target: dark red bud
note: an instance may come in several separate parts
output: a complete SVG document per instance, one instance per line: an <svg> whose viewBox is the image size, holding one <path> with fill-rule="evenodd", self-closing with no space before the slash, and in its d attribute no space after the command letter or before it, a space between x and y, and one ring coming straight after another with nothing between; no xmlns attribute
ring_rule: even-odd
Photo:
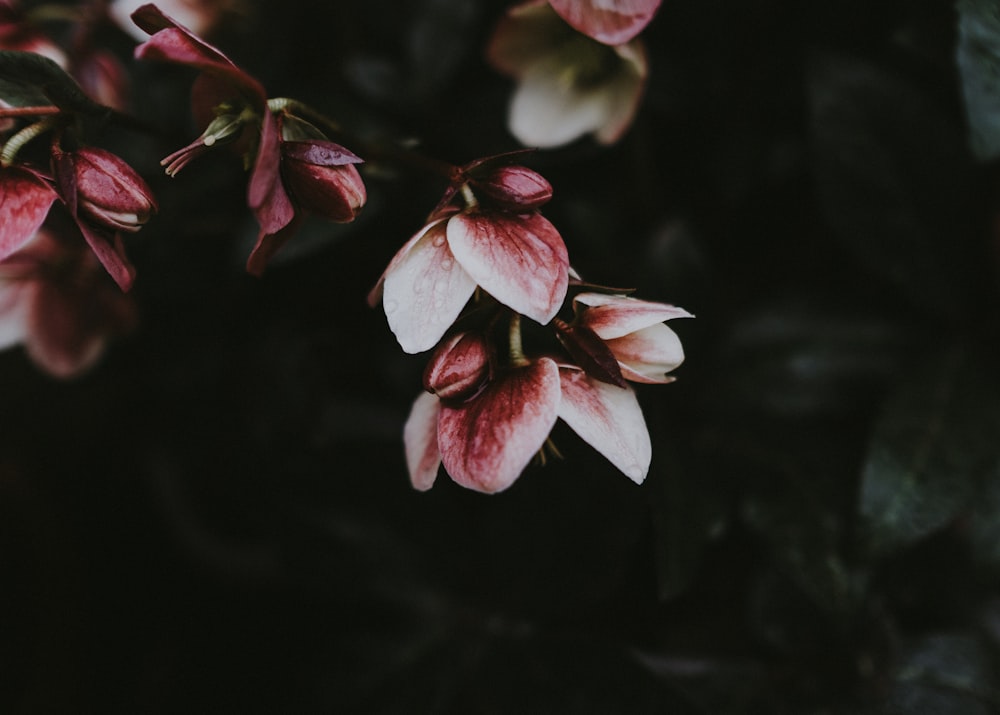
<svg viewBox="0 0 1000 715"><path fill-rule="evenodd" d="M457 333L438 346L424 372L423 381L426 390L437 395L442 399L464 399L477 393L489 375L489 349L483 336L477 333Z"/></svg>
<svg viewBox="0 0 1000 715"><path fill-rule="evenodd" d="M116 230L135 232L156 212L157 206L151 190L144 180L121 158L107 151L90 147L74 152L72 156L78 211L99 225Z"/></svg>
<svg viewBox="0 0 1000 715"><path fill-rule="evenodd" d="M299 207L335 222L349 222L354 220L367 199L366 190L360 174L352 163L345 162L337 163L336 157L331 157L323 147L314 147L314 154L326 156L331 163L322 164L303 159L295 152L283 152L281 170L285 186Z"/></svg>
<svg viewBox="0 0 1000 715"><path fill-rule="evenodd" d="M548 202L552 196L552 187L546 179L536 172L523 166L501 166L482 177L471 180L474 188L500 204L502 208L513 210L533 210Z"/></svg>

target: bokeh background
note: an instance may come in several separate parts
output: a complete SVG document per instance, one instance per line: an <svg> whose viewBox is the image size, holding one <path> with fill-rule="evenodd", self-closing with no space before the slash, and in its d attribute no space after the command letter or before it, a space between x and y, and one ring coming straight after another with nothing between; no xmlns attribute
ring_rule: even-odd
<svg viewBox="0 0 1000 715"><path fill-rule="evenodd" d="M176 67L131 64L133 112L160 132L106 130L93 141L127 157L157 191L161 214L127 245L137 267L138 326L79 380L58 381L38 371L19 348L0 356L0 711L14 713L570 713L983 715L1000 711L1000 387L997 376L999 175L989 150L972 151L970 121L989 135L990 113L981 109L1000 53L1000 31L960 63L960 16L990 38L990 4L930 0L667 0L643 35L652 67L643 106L630 132L612 148L585 140L525 160L555 186L545 213L561 231L574 265L586 278L689 309L697 319L673 322L688 355L673 385L638 388L655 447L650 476L637 487L563 426L553 436L566 459L530 468L509 491L491 497L467 492L442 475L427 494L411 490L400 436L426 358L404 355L366 294L398 247L418 228L445 188L441 180L378 161L366 165L369 205L354 225L309 222L259 280L242 268L256 234L238 158L218 150L168 180L157 161L197 136L187 101L192 73ZM211 38L277 96L294 96L324 111L367 142L399 142L454 164L518 147L504 125L512 83L485 64L482 49L508 3L492 0L369 0L363 3L245 2ZM127 60L135 42L110 26L102 40ZM967 103L962 82L980 88Z"/></svg>

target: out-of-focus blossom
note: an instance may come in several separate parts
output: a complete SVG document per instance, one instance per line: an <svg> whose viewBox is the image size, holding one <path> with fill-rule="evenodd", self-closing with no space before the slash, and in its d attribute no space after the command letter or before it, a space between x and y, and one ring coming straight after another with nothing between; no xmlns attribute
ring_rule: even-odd
<svg viewBox="0 0 1000 715"><path fill-rule="evenodd" d="M580 32L600 42L610 45L620 45L632 39L648 25L659 8L661 0L549 0L550 5L566 22Z"/></svg>
<svg viewBox="0 0 1000 715"><path fill-rule="evenodd" d="M32 52L47 57L63 68L67 68L67 58L65 53L56 45L26 20L18 3L14 0L0 0L0 49Z"/></svg>
<svg viewBox="0 0 1000 715"><path fill-rule="evenodd" d="M110 338L125 332L134 325L134 305L130 297L116 288L91 252L78 240L61 240L44 227L21 250L0 263L0 349L23 343L29 356L40 368L54 377L69 378L78 375L94 365L102 355Z"/></svg>
<svg viewBox="0 0 1000 715"><path fill-rule="evenodd" d="M128 74L119 60L112 53L99 49L93 49L73 59L70 71L87 95L97 102L120 111L125 111L128 106L129 84Z"/></svg>
<svg viewBox="0 0 1000 715"><path fill-rule="evenodd" d="M229 0L158 0L157 4L162 11L195 34L201 36L208 36L234 4ZM109 17L125 31L141 42L145 40L146 36L131 19L132 13L145 4L145 0L113 0L108 10Z"/></svg>
<svg viewBox="0 0 1000 715"><path fill-rule="evenodd" d="M564 420L573 430L633 481L640 484L647 474L651 458L651 443L641 410L632 388L614 386L595 380L576 367L560 365L546 357L504 369L479 392L468 399L449 399L426 392L417 397L404 428L404 445L411 484L420 491L432 487L441 464L456 483L476 491L494 493L509 488L544 445L558 417Z"/></svg>
<svg viewBox="0 0 1000 715"><path fill-rule="evenodd" d="M552 193L539 188L548 185L542 177L523 167L505 167L495 170L505 178L491 179L489 171L473 182L491 186L494 195L502 185L507 195L501 200L489 200L491 191L480 191L480 198L461 209L449 205L435 212L426 225L401 248L391 261L370 299L374 303L380 290L388 324L405 352L414 353L430 349L441 339L475 291L477 286L511 309L542 324L548 323L559 309L567 291L569 262L565 244L555 227L537 211L537 206Z"/></svg>
<svg viewBox="0 0 1000 715"><path fill-rule="evenodd" d="M627 380L643 383L667 383L674 380L668 373L678 367L684 360L683 348L677 334L663 323L668 320L694 317L682 308L662 303L645 301L625 296L596 293L580 293L573 300L576 317L575 324L589 329L605 343L618 363L622 376Z"/></svg>
<svg viewBox="0 0 1000 715"><path fill-rule="evenodd" d="M511 8L498 24L487 48L487 59L497 70L514 78L518 82L508 110L508 128L523 145L547 148L562 146L590 133L601 144L613 144L625 133L635 117L645 86L648 70L645 50L639 39L609 45L582 34L568 25L545 0L532 0Z"/></svg>

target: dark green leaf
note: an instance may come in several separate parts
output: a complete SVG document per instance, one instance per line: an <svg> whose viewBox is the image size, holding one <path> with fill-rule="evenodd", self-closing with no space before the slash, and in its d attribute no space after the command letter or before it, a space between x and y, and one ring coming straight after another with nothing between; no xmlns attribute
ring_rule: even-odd
<svg viewBox="0 0 1000 715"><path fill-rule="evenodd" d="M95 102L86 95L75 80L51 59L35 53L0 49L0 97L14 106L30 106L52 104L66 111L88 115L103 116L111 113L111 109Z"/></svg>

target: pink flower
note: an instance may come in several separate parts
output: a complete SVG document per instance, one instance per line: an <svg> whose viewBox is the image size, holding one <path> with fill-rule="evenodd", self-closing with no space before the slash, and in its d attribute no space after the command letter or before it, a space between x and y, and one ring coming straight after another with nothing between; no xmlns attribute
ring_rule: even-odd
<svg viewBox="0 0 1000 715"><path fill-rule="evenodd" d="M399 250L392 260L369 299L376 301L380 290L388 324L405 352L416 353L432 348L454 322L478 286L502 304L540 323L548 323L560 308L568 286L568 256L564 242L555 227L534 208L551 195L551 189L542 177L523 167L505 167L487 172L463 185L469 193L479 186L481 201L469 202L463 210L448 206L435 212L428 223ZM445 197L454 196L454 188Z"/></svg>
<svg viewBox="0 0 1000 715"><path fill-rule="evenodd" d="M88 95L97 102L120 111L125 111L128 105L129 83L127 71L118 59L110 52L99 49L93 49L74 58L70 72Z"/></svg>
<svg viewBox="0 0 1000 715"><path fill-rule="evenodd" d="M130 298L115 288L91 252L79 241L63 241L43 228L23 249L0 264L0 349L23 343L30 358L42 369L54 377L69 378L78 375L94 365L102 355L110 338L130 329L134 322L134 306Z"/></svg>
<svg viewBox="0 0 1000 715"><path fill-rule="evenodd" d="M477 394L466 400L451 400L423 392L414 403L404 429L404 445L411 482L418 491L431 488L441 464L456 483L477 491L494 494L510 487L544 445L558 417L564 420L573 430L637 484L645 479L651 459L651 443L641 410L632 389L601 383L573 366L559 366L553 359L543 357L519 366L504 369Z"/></svg>
<svg viewBox="0 0 1000 715"><path fill-rule="evenodd" d="M196 35L206 36L217 26L222 18L235 3L225 0L158 0L158 5L166 15L176 19L178 23L189 29ZM147 38L131 20L131 15L141 6L145 4L144 0L113 0L108 10L109 18L140 42Z"/></svg>
<svg viewBox="0 0 1000 715"><path fill-rule="evenodd" d="M580 293L574 299L574 309L577 316L574 324L590 330L603 341L617 362L623 378L634 382L663 384L675 380L666 374L680 365L685 358L679 338L663 321L694 317L683 309L667 304L640 300L626 296L597 293Z"/></svg>
<svg viewBox="0 0 1000 715"><path fill-rule="evenodd" d="M567 23L580 32L600 42L610 45L620 45L632 39L648 25L659 8L661 0L549 0L550 5Z"/></svg>
<svg viewBox="0 0 1000 715"><path fill-rule="evenodd" d="M608 45L578 32L566 24L545 0L530 0L511 8L496 28L487 49L487 59L497 70L514 78L518 82L508 110L508 126L512 134L525 146L552 147L564 145L591 133L599 144L612 144L622 137L634 119L644 90L648 71L645 49L638 39ZM561 7L593 8L596 3L557 3Z"/></svg>

